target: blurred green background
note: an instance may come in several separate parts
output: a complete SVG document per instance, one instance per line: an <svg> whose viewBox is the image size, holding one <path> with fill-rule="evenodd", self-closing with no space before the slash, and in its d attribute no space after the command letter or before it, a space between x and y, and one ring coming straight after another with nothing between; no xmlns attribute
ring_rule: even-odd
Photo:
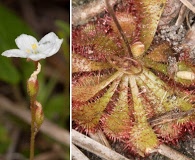
<svg viewBox="0 0 195 160"><path fill-rule="evenodd" d="M69 0L52 0L48 1L30 0L22 1L24 0L0 0L0 53L6 50L16 48L15 39L21 34L27 34L35 36L39 41L41 37L50 32L55 32L59 37L64 39L61 49L57 54L45 60L41 60L42 70L38 77L40 86L38 98L44 108L45 117L63 129L69 130L69 115L70 111L69 84L69 61L70 57L69 52L69 37L70 33L69 28ZM26 89L26 82L34 70L34 66L33 62L27 62L26 59L16 58L8 58L0 55L0 96L7 98L10 101L17 104L23 104L20 106L26 106L27 109L29 105L29 98ZM0 159L14 160L21 159L28 159L29 151L30 126L15 115L6 112L0 108ZM36 141L36 154L38 155L56 152L56 148L61 152L53 160L69 159L69 147L60 145L49 137L39 132Z"/></svg>

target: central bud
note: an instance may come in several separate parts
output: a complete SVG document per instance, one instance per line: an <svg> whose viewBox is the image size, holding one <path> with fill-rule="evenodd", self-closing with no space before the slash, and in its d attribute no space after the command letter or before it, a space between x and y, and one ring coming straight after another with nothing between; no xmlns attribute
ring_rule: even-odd
<svg viewBox="0 0 195 160"><path fill-rule="evenodd" d="M126 74L136 75L142 73L142 65L138 61L133 59L129 57L123 56L125 57L120 57L113 55L107 58L107 59L110 64L116 69Z"/></svg>

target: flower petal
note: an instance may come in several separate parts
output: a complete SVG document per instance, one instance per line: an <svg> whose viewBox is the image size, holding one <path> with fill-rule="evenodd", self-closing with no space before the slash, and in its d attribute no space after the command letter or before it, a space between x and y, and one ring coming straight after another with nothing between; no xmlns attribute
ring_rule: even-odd
<svg viewBox="0 0 195 160"><path fill-rule="evenodd" d="M56 53L57 53L60 48L61 45L63 41L63 39L59 39L56 35L55 33L51 32L49 33L42 38L39 42L38 52L45 55L45 58L51 56Z"/></svg>
<svg viewBox="0 0 195 160"><path fill-rule="evenodd" d="M39 41L39 44L42 44L53 43L57 40L55 39L59 39L55 33L53 32L51 32L47 34Z"/></svg>
<svg viewBox="0 0 195 160"><path fill-rule="evenodd" d="M33 50L32 45L36 44L38 47L38 43L36 39L32 36L24 34L23 34L19 36L15 39L15 41L19 49L24 50L22 51L31 50L29 51Z"/></svg>
<svg viewBox="0 0 195 160"><path fill-rule="evenodd" d="M17 49L10 49L12 50L7 50L1 54L4 56L9 57L18 57L27 58L28 54L25 52L21 50Z"/></svg>

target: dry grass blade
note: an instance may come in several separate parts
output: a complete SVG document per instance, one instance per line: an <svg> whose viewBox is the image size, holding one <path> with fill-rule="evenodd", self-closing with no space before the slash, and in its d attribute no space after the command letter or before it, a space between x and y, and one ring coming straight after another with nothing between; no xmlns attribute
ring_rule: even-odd
<svg viewBox="0 0 195 160"><path fill-rule="evenodd" d="M72 144L72 159L75 160L90 160L73 144Z"/></svg>
<svg viewBox="0 0 195 160"><path fill-rule="evenodd" d="M180 26L184 21L184 20L186 16L188 12L189 14L189 10L186 9L188 8L184 5L183 4L180 10L179 15L175 24L176 26Z"/></svg>
<svg viewBox="0 0 195 160"><path fill-rule="evenodd" d="M126 158L118 153L117 153L114 151L104 146L88 137L80 133L75 130L72 130L72 141L75 145L79 145L78 146L83 148L84 149L85 149L90 152L95 154L100 157L108 160L130 160Z"/></svg>
<svg viewBox="0 0 195 160"><path fill-rule="evenodd" d="M88 4L82 6L74 7L72 9L72 23L73 25L77 25L86 23L89 19L93 17L99 13L100 13L105 10L105 1L103 0L96 0L98 1L93 1ZM110 4L113 6L118 0L110 0Z"/></svg>
<svg viewBox="0 0 195 160"><path fill-rule="evenodd" d="M189 1L185 0L180 0L183 4L193 12L195 13L195 8Z"/></svg>
<svg viewBox="0 0 195 160"><path fill-rule="evenodd" d="M111 148L111 147L105 135L102 131L103 130L99 130L95 133L89 133L89 136L94 140L100 143L109 148Z"/></svg>
<svg viewBox="0 0 195 160"><path fill-rule="evenodd" d="M171 159L172 160L193 160L189 158L180 153L169 147L163 144L162 144L158 147L157 151L161 154Z"/></svg>

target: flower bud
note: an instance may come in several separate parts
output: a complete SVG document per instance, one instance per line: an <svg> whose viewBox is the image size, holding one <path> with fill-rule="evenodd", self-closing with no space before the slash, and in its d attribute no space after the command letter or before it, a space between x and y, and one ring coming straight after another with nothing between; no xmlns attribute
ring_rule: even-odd
<svg viewBox="0 0 195 160"><path fill-rule="evenodd" d="M27 82L27 90L29 95L31 99L31 100L36 98L36 97L38 93L39 86L38 85L37 75L38 75L41 69L41 65L39 62L37 65L37 69L33 72Z"/></svg>
<svg viewBox="0 0 195 160"><path fill-rule="evenodd" d="M145 47L143 43L139 41L136 42L131 45L131 51L134 57L136 58L142 55L143 55L143 54L145 51Z"/></svg>
<svg viewBox="0 0 195 160"><path fill-rule="evenodd" d="M28 93L31 98L31 99L35 99L35 98L37 95L39 87L38 82L38 80L36 79L29 79L27 82L27 89Z"/></svg>
<svg viewBox="0 0 195 160"><path fill-rule="evenodd" d="M37 129L38 130L42 124L44 119L44 114L42 109L42 105L38 102L36 100L35 105L35 122Z"/></svg>

